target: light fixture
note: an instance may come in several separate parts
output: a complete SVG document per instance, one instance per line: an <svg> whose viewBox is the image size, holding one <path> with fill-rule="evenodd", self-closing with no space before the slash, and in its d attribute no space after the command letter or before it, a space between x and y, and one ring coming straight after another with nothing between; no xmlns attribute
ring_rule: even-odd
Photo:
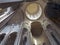
<svg viewBox="0 0 60 45"><path fill-rule="evenodd" d="M29 3L26 8L26 14L27 18L31 20L35 20L39 19L42 14L42 9L40 5L40 4L33 2L35 3Z"/></svg>

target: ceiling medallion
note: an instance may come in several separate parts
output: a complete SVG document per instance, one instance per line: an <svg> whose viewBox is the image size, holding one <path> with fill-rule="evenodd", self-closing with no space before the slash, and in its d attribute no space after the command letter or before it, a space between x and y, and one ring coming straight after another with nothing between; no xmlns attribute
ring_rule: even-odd
<svg viewBox="0 0 60 45"><path fill-rule="evenodd" d="M40 5L41 4L35 3L29 3L26 8L26 14L27 18L29 18L31 20L37 20L39 17L40 19L40 17L42 14L42 9Z"/></svg>

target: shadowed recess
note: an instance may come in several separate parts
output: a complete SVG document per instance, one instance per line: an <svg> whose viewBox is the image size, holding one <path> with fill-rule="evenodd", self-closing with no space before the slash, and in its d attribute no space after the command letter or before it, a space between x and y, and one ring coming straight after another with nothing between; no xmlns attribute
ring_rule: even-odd
<svg viewBox="0 0 60 45"><path fill-rule="evenodd" d="M35 22L31 23L31 30L32 36L37 37L39 37L42 33L43 29L40 23L41 22Z"/></svg>
<svg viewBox="0 0 60 45"><path fill-rule="evenodd" d="M17 35L17 32L14 32L9 35L7 40L6 41L5 45L14 45L15 40Z"/></svg>
<svg viewBox="0 0 60 45"><path fill-rule="evenodd" d="M0 34L0 44L1 42L4 38L6 34L2 33L4 34Z"/></svg>

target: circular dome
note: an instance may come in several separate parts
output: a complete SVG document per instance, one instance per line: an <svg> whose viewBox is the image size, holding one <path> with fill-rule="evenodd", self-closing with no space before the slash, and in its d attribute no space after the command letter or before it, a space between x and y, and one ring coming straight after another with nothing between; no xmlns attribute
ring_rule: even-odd
<svg viewBox="0 0 60 45"><path fill-rule="evenodd" d="M27 11L29 14L33 14L37 13L37 12L39 9L39 5L35 3L32 3L27 6Z"/></svg>
<svg viewBox="0 0 60 45"><path fill-rule="evenodd" d="M29 3L26 8L26 14L27 18L29 18L31 20L35 20L39 18L41 16L42 12L41 6L37 3Z"/></svg>

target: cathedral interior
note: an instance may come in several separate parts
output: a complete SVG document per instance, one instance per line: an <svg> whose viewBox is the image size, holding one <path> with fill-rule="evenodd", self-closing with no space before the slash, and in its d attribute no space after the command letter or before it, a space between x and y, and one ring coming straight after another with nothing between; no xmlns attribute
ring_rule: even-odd
<svg viewBox="0 0 60 45"><path fill-rule="evenodd" d="M0 0L0 45L60 45L60 0Z"/></svg>

